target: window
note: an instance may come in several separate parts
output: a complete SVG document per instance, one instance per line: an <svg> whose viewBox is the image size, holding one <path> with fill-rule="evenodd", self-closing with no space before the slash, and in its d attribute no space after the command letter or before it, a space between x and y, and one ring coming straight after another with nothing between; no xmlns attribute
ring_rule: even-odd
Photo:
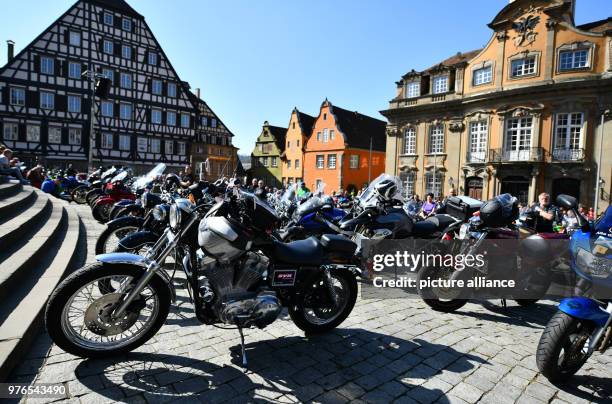
<svg viewBox="0 0 612 404"><path fill-rule="evenodd" d="M53 93L41 91L40 94L40 108L45 109L51 110L54 109L54 95Z"/></svg>
<svg viewBox="0 0 612 404"><path fill-rule="evenodd" d="M202 116L200 122L201 126L203 127L207 127L208 125L208 118L204 116Z"/></svg>
<svg viewBox="0 0 612 404"><path fill-rule="evenodd" d="M285 147L290 148L291 142L289 141L287 141L287 146Z"/></svg>
<svg viewBox="0 0 612 404"><path fill-rule="evenodd" d="M325 112L323 115L323 119L326 120L327 116L327 115Z"/></svg>
<svg viewBox="0 0 612 404"><path fill-rule="evenodd" d="M130 46L126 45L122 45L122 57L126 59L131 59L132 55L132 49Z"/></svg>
<svg viewBox="0 0 612 404"><path fill-rule="evenodd" d="M177 142L177 153L182 156L186 155L186 143L184 142Z"/></svg>
<svg viewBox="0 0 612 404"><path fill-rule="evenodd" d="M104 68L102 71L103 76L111 81L111 84L115 85L114 84L114 71L111 69Z"/></svg>
<svg viewBox="0 0 612 404"><path fill-rule="evenodd" d="M182 113L181 116L181 127L185 128L189 128L190 120L190 115L185 113Z"/></svg>
<svg viewBox="0 0 612 404"><path fill-rule="evenodd" d="M61 127L49 127L48 130L48 142L54 144L62 144Z"/></svg>
<svg viewBox="0 0 612 404"><path fill-rule="evenodd" d="M114 45L112 41L108 40L104 40L103 43L103 52L107 54L113 54L114 50Z"/></svg>
<svg viewBox="0 0 612 404"><path fill-rule="evenodd" d="M271 167L275 167L279 166L277 164L277 157L271 157Z"/></svg>
<svg viewBox="0 0 612 404"><path fill-rule="evenodd" d="M132 105L128 103L121 103L120 106L120 119L125 120L131 120L132 118Z"/></svg>
<svg viewBox="0 0 612 404"><path fill-rule="evenodd" d="M152 80L152 93L157 95L161 95L162 93L162 81L160 80L154 80L156 79Z"/></svg>
<svg viewBox="0 0 612 404"><path fill-rule="evenodd" d="M40 126L38 125L27 125L26 134L26 139L27 141L36 142L40 142Z"/></svg>
<svg viewBox="0 0 612 404"><path fill-rule="evenodd" d="M174 154L174 147L173 141L165 141L165 153L168 154Z"/></svg>
<svg viewBox="0 0 612 404"><path fill-rule="evenodd" d="M330 130L330 141L333 141L335 137L335 134L334 130Z"/></svg>
<svg viewBox="0 0 612 404"><path fill-rule="evenodd" d="M438 154L443 153L444 149L444 129L443 125L433 125L430 130L429 143L429 147L428 154Z"/></svg>
<svg viewBox="0 0 612 404"><path fill-rule="evenodd" d="M433 94L437 94L444 93L448 91L448 76L444 75L445 76L437 76L433 78Z"/></svg>
<svg viewBox="0 0 612 404"><path fill-rule="evenodd" d="M335 154L331 154L327 156L327 160L328 164L327 163L328 169L335 169L336 167L336 156Z"/></svg>
<svg viewBox="0 0 612 404"><path fill-rule="evenodd" d="M438 171L434 172L427 172L426 175L426 191L425 189L426 194L433 193L436 198L442 195L442 173Z"/></svg>
<svg viewBox="0 0 612 404"><path fill-rule="evenodd" d="M574 160L583 158L581 150L583 127L583 114L578 111L573 113L560 113L556 115L555 126L555 132L553 157L559 160Z"/></svg>
<svg viewBox="0 0 612 404"><path fill-rule="evenodd" d="M321 141L321 132L317 132L317 141Z"/></svg>
<svg viewBox="0 0 612 404"><path fill-rule="evenodd" d="M159 109L152 109L151 112L151 123L156 124L161 124L162 122L162 111Z"/></svg>
<svg viewBox="0 0 612 404"><path fill-rule="evenodd" d="M286 164L287 165L287 169L291 169L291 160L288 160Z"/></svg>
<svg viewBox="0 0 612 404"><path fill-rule="evenodd" d="M69 44L73 46L80 46L81 44L81 32L71 31L69 33Z"/></svg>
<svg viewBox="0 0 612 404"><path fill-rule="evenodd" d="M25 106L25 89L23 88L17 88L11 87L10 90L10 104L12 105L21 106Z"/></svg>
<svg viewBox="0 0 612 404"><path fill-rule="evenodd" d="M81 145L81 141L82 131L80 128L70 128L68 134L69 132L69 136L68 138L69 144L74 145Z"/></svg>
<svg viewBox="0 0 612 404"><path fill-rule="evenodd" d="M113 25L114 23L114 15L109 12L104 12L103 19L104 24L107 25Z"/></svg>
<svg viewBox="0 0 612 404"><path fill-rule="evenodd" d="M169 97L173 97L173 98L177 96L177 88L175 83L168 83L167 86L167 94Z"/></svg>
<svg viewBox="0 0 612 404"><path fill-rule="evenodd" d="M119 149L121 150L128 151L131 149L130 144L130 139L129 135L120 135L119 138Z"/></svg>
<svg viewBox="0 0 612 404"><path fill-rule="evenodd" d="M113 147L113 134L111 133L102 133L101 142L101 148L106 149L112 149Z"/></svg>
<svg viewBox="0 0 612 404"><path fill-rule="evenodd" d="M491 83L492 81L492 66L486 66L479 69L474 70L473 73L473 85L476 86L484 84Z"/></svg>
<svg viewBox="0 0 612 404"><path fill-rule="evenodd" d="M102 101L101 104L101 112L102 116L107 117L112 117L113 115L113 103L109 101Z"/></svg>
<svg viewBox="0 0 612 404"><path fill-rule="evenodd" d="M322 155L316 155L316 168L319 169L323 169L324 167L324 156Z"/></svg>
<svg viewBox="0 0 612 404"><path fill-rule="evenodd" d="M485 119L481 121L471 122L469 128L469 144L468 149L469 153L468 157L468 161L473 162L485 162L486 158L486 149L488 133L488 123Z"/></svg>
<svg viewBox="0 0 612 404"><path fill-rule="evenodd" d="M530 153L533 118L531 117L524 117L520 118L515 118L507 119L506 127L505 142L504 159L511 161L521 161L530 159Z"/></svg>
<svg viewBox="0 0 612 404"><path fill-rule="evenodd" d="M300 168L300 160L296 159L294 163L294 167L297 169Z"/></svg>
<svg viewBox="0 0 612 404"><path fill-rule="evenodd" d="M351 155L350 158L349 163L349 167L352 169L358 169L359 167L359 155Z"/></svg>
<svg viewBox="0 0 612 404"><path fill-rule="evenodd" d="M576 50L561 51L559 54L559 67L560 71L564 71L580 69L589 68L589 49L580 49Z"/></svg>
<svg viewBox="0 0 612 404"><path fill-rule="evenodd" d="M409 171L407 172L402 172L400 175L400 179L402 183L403 187L403 194L404 198L411 198L415 193L415 171Z"/></svg>
<svg viewBox="0 0 612 404"><path fill-rule="evenodd" d="M44 57L44 56L40 58L40 72L41 74L52 75L54 74L54 59L50 57Z"/></svg>
<svg viewBox="0 0 612 404"><path fill-rule="evenodd" d="M128 73L121 73L120 78L120 85L122 88L131 89L132 87L132 75Z"/></svg>
<svg viewBox="0 0 612 404"><path fill-rule="evenodd" d="M323 130L323 142L326 143L329 141L329 136L328 129L326 128L324 129Z"/></svg>
<svg viewBox="0 0 612 404"><path fill-rule="evenodd" d="M81 64L76 62L69 62L69 70L68 72L69 78L78 79L82 78L81 77Z"/></svg>
<svg viewBox="0 0 612 404"><path fill-rule="evenodd" d="M420 91L420 82L411 82L407 84L406 89L406 98L413 98L421 96Z"/></svg>
<svg viewBox="0 0 612 404"><path fill-rule="evenodd" d="M122 23L122 29L126 31L132 31L132 20L128 18L124 17L123 16Z"/></svg>
<svg viewBox="0 0 612 404"><path fill-rule="evenodd" d="M299 147L300 147L300 140L299 139L295 142L297 142L296 146Z"/></svg>
<svg viewBox="0 0 612 404"><path fill-rule="evenodd" d="M3 136L4 140L18 140L18 124L14 123L5 123L4 126Z"/></svg>
<svg viewBox="0 0 612 404"><path fill-rule="evenodd" d="M149 52L148 57L148 64L151 65L157 65L158 57L157 53L153 52Z"/></svg>
<svg viewBox="0 0 612 404"><path fill-rule="evenodd" d="M512 60L511 65L511 77L520 77L525 76L532 75L536 73L536 59L535 55L530 57Z"/></svg>
<svg viewBox="0 0 612 404"><path fill-rule="evenodd" d="M147 138L143 137L138 137L137 140L137 148L138 152L147 152L148 150L148 142Z"/></svg>
<svg viewBox="0 0 612 404"><path fill-rule="evenodd" d="M211 127L216 128L217 126L217 120L216 118L212 118L211 121Z"/></svg>
<svg viewBox="0 0 612 404"><path fill-rule="evenodd" d="M172 111L167 111L166 116L166 124L169 126L176 126L176 113Z"/></svg>
<svg viewBox="0 0 612 404"><path fill-rule="evenodd" d="M76 95L68 95L67 100L68 108L68 112L75 113L81 113L81 97Z"/></svg>
<svg viewBox="0 0 612 404"><path fill-rule="evenodd" d="M161 142L160 139L151 139L151 152L154 153L160 153L161 146Z"/></svg>
<svg viewBox="0 0 612 404"><path fill-rule="evenodd" d="M264 167L268 167L268 157L263 157L261 158L262 164Z"/></svg>
<svg viewBox="0 0 612 404"><path fill-rule="evenodd" d="M405 131L404 136L404 154L407 154L412 155L416 154L416 128L412 127L408 127Z"/></svg>

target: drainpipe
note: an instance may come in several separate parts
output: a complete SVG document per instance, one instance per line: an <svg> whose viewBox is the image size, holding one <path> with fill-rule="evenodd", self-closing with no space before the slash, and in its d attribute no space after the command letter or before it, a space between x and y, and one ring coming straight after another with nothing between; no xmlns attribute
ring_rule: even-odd
<svg viewBox="0 0 612 404"><path fill-rule="evenodd" d="M606 110L602 112L600 124L599 154L597 162L596 185L595 193L594 208L594 212L597 217L600 195L600 190L602 181L600 176L601 174L602 157L603 147L604 129L605 121L605 117L610 114L610 110Z"/></svg>

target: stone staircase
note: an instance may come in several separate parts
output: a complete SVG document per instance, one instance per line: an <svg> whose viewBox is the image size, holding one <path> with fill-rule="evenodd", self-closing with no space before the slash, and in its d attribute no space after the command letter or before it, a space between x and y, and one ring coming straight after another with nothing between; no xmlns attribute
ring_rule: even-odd
<svg viewBox="0 0 612 404"><path fill-rule="evenodd" d="M82 225L75 209L66 202L46 194L30 186L23 186L17 182L0 177L0 382L6 380L12 368L19 364L20 360L28 350L31 343L41 330L45 304L52 291L61 279L81 264L82 236Z"/></svg>

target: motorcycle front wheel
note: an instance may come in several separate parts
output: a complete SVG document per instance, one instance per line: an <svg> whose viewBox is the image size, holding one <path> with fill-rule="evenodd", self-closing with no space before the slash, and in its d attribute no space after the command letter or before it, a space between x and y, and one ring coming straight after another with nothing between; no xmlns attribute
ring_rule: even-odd
<svg viewBox="0 0 612 404"><path fill-rule="evenodd" d="M122 218L119 220L113 220L107 224L106 228L100 235L96 243L95 250L96 255L112 252L118 248L120 240L132 233L138 231L144 222L143 218L129 216Z"/></svg>
<svg viewBox="0 0 612 404"><path fill-rule="evenodd" d="M304 294L300 300L299 304L289 308L289 315L298 328L302 330L307 334L315 334L327 332L335 328L343 322L350 314L355 304L358 291L357 281L352 273L343 269L331 269L330 274L333 287L337 297L336 303L321 307L315 303L317 299L317 294L322 292L327 294L327 290L321 290L328 287L323 279L313 286L311 291Z"/></svg>
<svg viewBox="0 0 612 404"><path fill-rule="evenodd" d="M87 192L86 197L86 201L92 208L94 202L103 192L100 188L96 188Z"/></svg>
<svg viewBox="0 0 612 404"><path fill-rule="evenodd" d="M111 316L112 312L123 299L124 294L101 290L97 287L100 282L110 277L119 285L126 285L126 291L134 286L145 270L137 266L122 264L111 265L98 262L78 270L62 281L52 294L47 304L45 315L45 326L52 340L65 351L79 357L97 358L126 353L142 345L154 335L164 323L169 311L171 294L168 286L160 276L154 276L120 319L116 319Z"/></svg>
<svg viewBox="0 0 612 404"><path fill-rule="evenodd" d="M537 366L541 373L551 382L563 382L576 373L583 365L590 356L587 351L591 335L594 329L594 323L573 317L559 310L551 319L544 330L538 345L536 356Z"/></svg>
<svg viewBox="0 0 612 404"><path fill-rule="evenodd" d="M77 187L71 192L72 200L76 203L80 204L84 204L87 202L86 197L86 196L90 189L86 185L82 185Z"/></svg>
<svg viewBox="0 0 612 404"><path fill-rule="evenodd" d="M109 213L113 206L107 203L103 204L97 203L93 205L92 212L92 216L98 221L103 224L109 221Z"/></svg>

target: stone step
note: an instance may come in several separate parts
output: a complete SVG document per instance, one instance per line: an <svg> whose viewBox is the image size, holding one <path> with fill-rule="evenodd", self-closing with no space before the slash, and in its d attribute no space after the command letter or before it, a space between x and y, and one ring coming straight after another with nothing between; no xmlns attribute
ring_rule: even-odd
<svg viewBox="0 0 612 404"><path fill-rule="evenodd" d="M35 188L27 187L15 194L0 201L0 223L7 221L21 213L26 208L33 203L36 198L36 193Z"/></svg>
<svg viewBox="0 0 612 404"><path fill-rule="evenodd" d="M38 268L32 272L32 276L20 284L6 299L7 306L15 306L10 312L4 308L0 311L0 380L6 380L12 369L21 362L22 357L26 354L32 342L40 332L43 325L43 314L47 300L54 289L64 276L76 266L75 262L78 252L81 227L79 217L75 209L62 201L56 200L52 205L58 205L62 212L59 231L48 237L53 240L46 250L46 255L40 261Z"/></svg>
<svg viewBox="0 0 612 404"><path fill-rule="evenodd" d="M50 214L41 227L36 227L34 236L28 237L22 237L26 240L18 246L7 246L0 254L4 253L0 262L0 299L3 303L2 308L6 305L4 299L14 288L18 288L20 283L26 278L31 277L32 269L37 268L40 264L40 260L48 253L54 242L54 238L61 229L62 220L65 214L64 204L55 198L51 199L41 193L39 198L46 198L51 202L52 206ZM8 249L8 253L4 251Z"/></svg>
<svg viewBox="0 0 612 404"><path fill-rule="evenodd" d="M0 184L0 200L11 196L17 193L22 189L22 185L18 181L12 180L8 180L10 181Z"/></svg>
<svg viewBox="0 0 612 404"><path fill-rule="evenodd" d="M34 196L32 199L33 203L25 209L15 215L9 220L3 223L0 227L0 249L4 246L10 246L24 241L24 236L30 232L45 219L52 207L52 204L48 197L43 195L39 197L37 192L31 192Z"/></svg>

